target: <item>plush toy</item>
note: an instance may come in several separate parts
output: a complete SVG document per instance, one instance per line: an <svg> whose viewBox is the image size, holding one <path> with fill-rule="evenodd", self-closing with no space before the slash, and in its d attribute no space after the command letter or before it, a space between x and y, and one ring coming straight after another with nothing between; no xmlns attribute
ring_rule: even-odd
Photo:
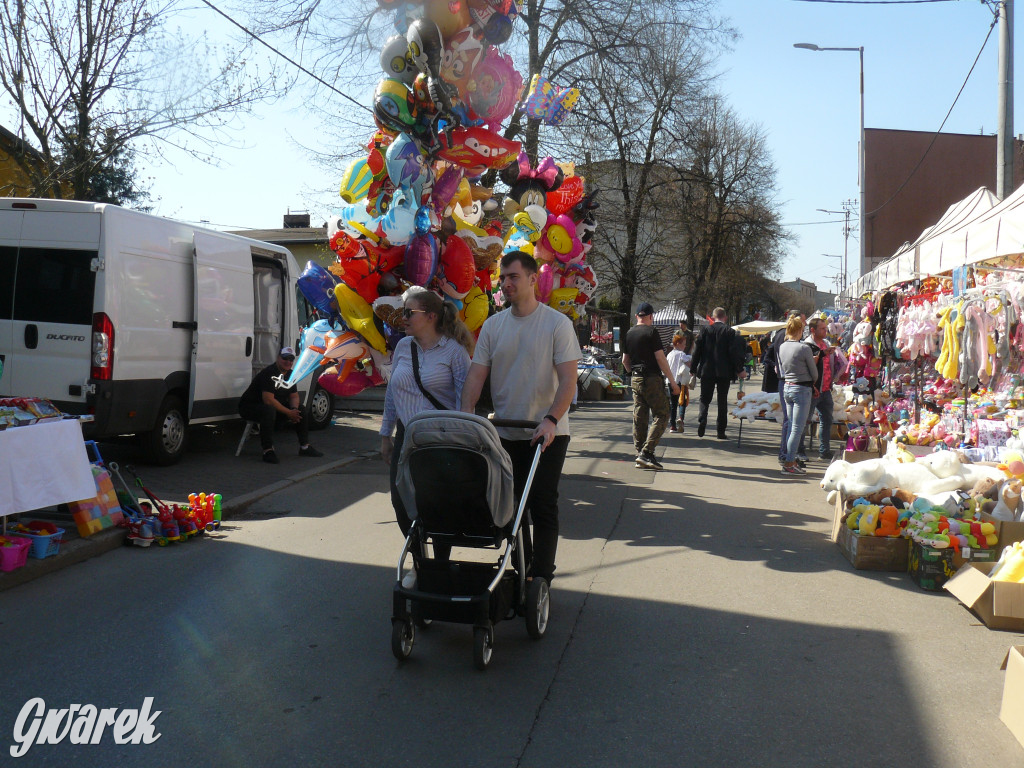
<svg viewBox="0 0 1024 768"><path fill-rule="evenodd" d="M896 537L900 535L901 529L898 522L899 510L893 506L884 506L879 514L878 525L874 532L874 536L887 537Z"/></svg>
<svg viewBox="0 0 1024 768"><path fill-rule="evenodd" d="M990 515L994 518L1005 521L1013 521L1017 520L1024 483L1020 480L1014 479L1004 481L1000 488L997 501Z"/></svg>
<svg viewBox="0 0 1024 768"><path fill-rule="evenodd" d="M1019 480L1024 480L1024 456L1018 451L1010 451L1005 454L1003 462L998 465L998 468L1004 472L1007 477Z"/></svg>
<svg viewBox="0 0 1024 768"><path fill-rule="evenodd" d="M874 493L886 487L897 487L921 495L956 490L962 482L962 477L938 478L928 467L918 463L902 464L881 459L873 459L854 464L844 461L834 461L826 470L820 485L826 492L837 491L845 497L853 497ZM834 496L829 501L834 504Z"/></svg>
<svg viewBox="0 0 1024 768"><path fill-rule="evenodd" d="M874 535L879 520L880 508L876 505L869 505L863 509L858 521L858 534L868 536Z"/></svg>

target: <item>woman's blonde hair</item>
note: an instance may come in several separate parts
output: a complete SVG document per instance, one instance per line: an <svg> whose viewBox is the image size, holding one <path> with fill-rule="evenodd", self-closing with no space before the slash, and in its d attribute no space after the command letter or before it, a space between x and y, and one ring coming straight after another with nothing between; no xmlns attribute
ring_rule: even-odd
<svg viewBox="0 0 1024 768"><path fill-rule="evenodd" d="M799 340L802 336L805 325L804 321L799 316L789 317L786 326L786 339Z"/></svg>
<svg viewBox="0 0 1024 768"><path fill-rule="evenodd" d="M431 291L418 291L407 298L406 305L410 302L417 302L421 308L435 315L435 328L441 334L454 340L463 346L472 357L475 345L475 340L467 327L458 317L457 312L452 304L443 300L436 294Z"/></svg>

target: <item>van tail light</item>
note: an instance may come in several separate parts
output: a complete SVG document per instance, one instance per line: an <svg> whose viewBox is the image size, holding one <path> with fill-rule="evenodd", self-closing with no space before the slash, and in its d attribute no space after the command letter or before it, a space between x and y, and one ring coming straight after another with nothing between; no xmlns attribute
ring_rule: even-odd
<svg viewBox="0 0 1024 768"><path fill-rule="evenodd" d="M96 313L93 315L92 332L91 379L108 380L112 378L114 343L114 327L108 316L103 313Z"/></svg>

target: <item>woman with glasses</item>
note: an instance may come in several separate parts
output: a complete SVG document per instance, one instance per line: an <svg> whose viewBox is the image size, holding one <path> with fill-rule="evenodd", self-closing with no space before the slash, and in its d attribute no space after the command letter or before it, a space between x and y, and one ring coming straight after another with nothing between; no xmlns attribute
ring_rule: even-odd
<svg viewBox="0 0 1024 768"><path fill-rule="evenodd" d="M463 386L469 369L474 337L458 318L454 306L430 291L422 290L407 295L402 313L407 335L398 342L393 353L391 375L387 386L382 424L380 430L382 459L390 464L390 484L392 501L403 536L407 534L411 524L397 491L395 482L399 457L404 437L404 424L415 415L425 410L435 409L458 410ZM440 558L447 555L437 546L434 554Z"/></svg>

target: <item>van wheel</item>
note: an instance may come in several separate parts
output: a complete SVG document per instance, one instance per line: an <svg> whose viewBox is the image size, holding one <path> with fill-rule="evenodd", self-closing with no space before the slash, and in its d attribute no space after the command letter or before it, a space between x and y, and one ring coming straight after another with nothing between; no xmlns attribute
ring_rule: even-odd
<svg viewBox="0 0 1024 768"><path fill-rule="evenodd" d="M334 410L334 399L332 395L316 383L314 392L310 400L309 409L309 428L312 430L319 430L324 429L331 424Z"/></svg>
<svg viewBox="0 0 1024 768"><path fill-rule="evenodd" d="M149 460L156 465L165 466L177 463L185 450L187 421L184 406L177 396L167 396L160 407L153 430L140 436L143 447L148 455Z"/></svg>

